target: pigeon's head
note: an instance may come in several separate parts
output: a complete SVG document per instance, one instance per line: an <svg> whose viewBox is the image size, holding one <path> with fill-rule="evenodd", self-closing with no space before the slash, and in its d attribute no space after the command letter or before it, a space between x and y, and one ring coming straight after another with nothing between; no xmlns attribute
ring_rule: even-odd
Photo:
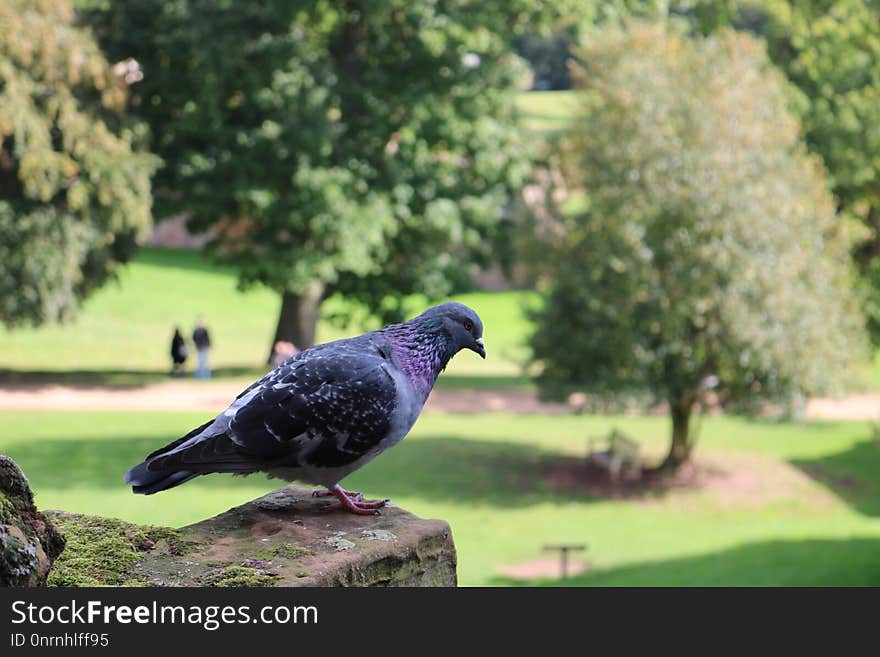
<svg viewBox="0 0 880 657"><path fill-rule="evenodd" d="M483 338L483 324L476 312L463 304L456 302L447 302L428 309L415 319L434 318L449 336L451 353L456 353L462 349L470 349L485 359L486 353Z"/></svg>

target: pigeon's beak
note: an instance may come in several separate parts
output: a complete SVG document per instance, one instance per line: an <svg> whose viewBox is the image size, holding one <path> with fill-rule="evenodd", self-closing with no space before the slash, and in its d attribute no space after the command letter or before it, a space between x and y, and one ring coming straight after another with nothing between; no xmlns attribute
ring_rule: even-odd
<svg viewBox="0 0 880 657"><path fill-rule="evenodd" d="M474 340L474 346L470 348L484 359L486 358L486 354L484 342L483 337Z"/></svg>

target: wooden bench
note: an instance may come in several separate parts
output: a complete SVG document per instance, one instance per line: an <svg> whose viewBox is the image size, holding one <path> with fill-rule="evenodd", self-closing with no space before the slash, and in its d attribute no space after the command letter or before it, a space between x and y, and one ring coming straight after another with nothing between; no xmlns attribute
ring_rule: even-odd
<svg viewBox="0 0 880 657"><path fill-rule="evenodd" d="M586 460L609 472L612 481L617 482L624 476L637 479L641 477L642 465L639 450L639 444L614 429L607 438L589 439L589 452Z"/></svg>

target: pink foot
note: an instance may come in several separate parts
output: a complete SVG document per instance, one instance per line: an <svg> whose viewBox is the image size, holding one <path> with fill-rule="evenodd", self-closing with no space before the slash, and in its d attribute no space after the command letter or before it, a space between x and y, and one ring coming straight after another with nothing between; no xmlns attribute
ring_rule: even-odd
<svg viewBox="0 0 880 657"><path fill-rule="evenodd" d="M312 495L314 497L324 497L335 496L338 494L333 490L324 488L326 489L313 490ZM354 491L349 491L340 487L339 488L345 495L354 499L360 499L364 496L362 493Z"/></svg>
<svg viewBox="0 0 880 657"><path fill-rule="evenodd" d="M360 515L379 515L378 509L383 507L391 500L363 500L361 493L352 494L337 485L333 489L329 489L328 493L336 496L339 501L327 507L327 510L342 509Z"/></svg>

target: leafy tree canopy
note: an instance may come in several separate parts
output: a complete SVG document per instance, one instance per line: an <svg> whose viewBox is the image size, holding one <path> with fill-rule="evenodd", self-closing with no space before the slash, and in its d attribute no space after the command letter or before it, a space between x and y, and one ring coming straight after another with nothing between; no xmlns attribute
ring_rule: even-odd
<svg viewBox="0 0 880 657"><path fill-rule="evenodd" d="M880 341L880 166L880 4L874 1L854 0L682 0L671 2L627 3L628 13L678 20L694 31L705 34L728 27L751 32L766 40L770 60L782 70L797 91L790 104L801 119L804 136L810 150L821 157L830 177L830 185L839 210L845 215L859 219L868 229L853 247L866 296L865 305L869 328L875 341Z"/></svg>
<svg viewBox="0 0 880 657"><path fill-rule="evenodd" d="M858 219L869 229L854 251L858 265L868 285L867 313L872 334L876 342L880 337L880 188L880 4L858 0L812 0L798 3L776 2L763 7L767 17L766 35L770 56L804 95L801 112L806 140L811 150L821 156L831 176L832 188L842 212ZM761 11L752 4L752 12Z"/></svg>
<svg viewBox="0 0 880 657"><path fill-rule="evenodd" d="M277 338L285 337L282 324L294 325L316 315L314 303L336 291L360 300L385 319L397 315L402 294L419 291L436 298L469 280L474 264L490 259L507 200L528 175L528 153L516 127L512 94L524 70L511 52L510 37L552 12L556 3L375 0L292 2L285 0L239 3L210 0L149 0L133 3L118 1L90 17L108 51L117 57L135 56L142 64L146 78L138 86L138 112L151 125L154 149L168 163L156 182L163 207L191 211L193 227L216 231L211 248L218 258L239 267L241 284L263 283L285 295ZM306 330L286 333L303 347L314 335Z"/></svg>
<svg viewBox="0 0 880 657"><path fill-rule="evenodd" d="M150 177L158 162L154 157L132 151L133 131L121 129L118 114L125 104L128 89L123 78L114 74L89 32L77 26L69 0L7 0L0 4L0 321L8 325L37 324L67 319L74 314L81 299L113 273L116 262L126 260L151 224Z"/></svg>

